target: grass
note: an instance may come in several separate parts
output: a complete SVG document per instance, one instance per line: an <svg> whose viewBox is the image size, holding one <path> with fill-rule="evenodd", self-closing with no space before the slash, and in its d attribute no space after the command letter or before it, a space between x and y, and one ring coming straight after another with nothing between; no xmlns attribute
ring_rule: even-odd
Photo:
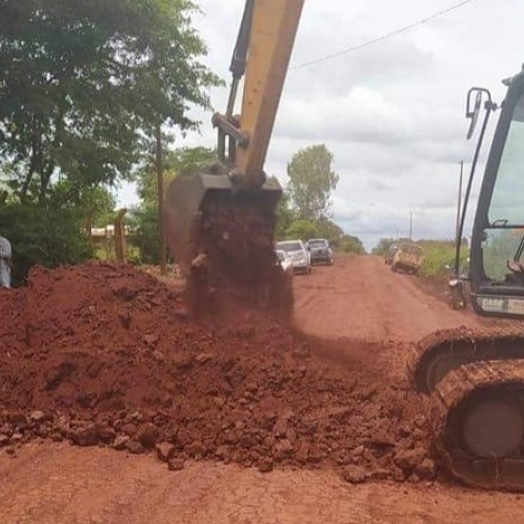
<svg viewBox="0 0 524 524"><path fill-rule="evenodd" d="M424 260L420 272L422 276L433 278L449 275L452 271L455 255L455 246L453 241L437 240L425 241L423 240L416 243L424 248ZM463 248L461 254L461 268L465 271L470 249Z"/></svg>

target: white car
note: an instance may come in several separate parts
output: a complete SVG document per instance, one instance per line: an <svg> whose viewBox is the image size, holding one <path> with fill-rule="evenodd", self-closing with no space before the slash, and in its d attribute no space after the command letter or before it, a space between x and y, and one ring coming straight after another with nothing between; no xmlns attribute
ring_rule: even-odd
<svg viewBox="0 0 524 524"><path fill-rule="evenodd" d="M301 272L307 274L311 274L311 262L310 255L304 243L300 240L292 240L286 241L277 242L275 246L276 250L280 250L284 251L291 261L295 272Z"/></svg>
<svg viewBox="0 0 524 524"><path fill-rule="evenodd" d="M290 257L287 254L284 250L277 249L275 252L278 262L282 268L284 272L284 273L288 273L292 276L294 272L293 268L293 264Z"/></svg>

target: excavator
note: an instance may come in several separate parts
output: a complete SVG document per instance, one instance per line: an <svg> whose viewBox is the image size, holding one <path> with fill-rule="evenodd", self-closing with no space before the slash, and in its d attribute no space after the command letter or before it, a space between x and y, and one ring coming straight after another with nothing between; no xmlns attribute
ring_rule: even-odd
<svg viewBox="0 0 524 524"><path fill-rule="evenodd" d="M471 121L468 138L472 137L477 123L484 113L460 218L455 257L454 276L450 282L455 309L465 306L467 300L465 289L468 284L470 302L478 315L494 319L482 330L460 329L435 332L416 344L408 360L408 368L416 389L426 395L436 446L452 474L466 484L491 489L524 490L524 325L517 320L524 320L524 209L519 197L520 186L524 191L524 70L503 82L507 87L506 97L500 106L493 102L489 89L473 88L468 92L466 115ZM467 280L459 275L460 253L467 209L479 157L490 117L495 111L500 111L481 184L471 237L469 274ZM518 322L500 321L496 319L512 319Z"/></svg>
<svg viewBox="0 0 524 524"><path fill-rule="evenodd" d="M212 121L218 132L218 162L198 173L182 173L169 186L164 204L166 238L200 303L213 302L212 289L226 285L244 292L243 300L263 296L268 303L290 304L289 288L275 262L273 239L277 208L282 191L278 181L264 174L264 163L303 6L303 0L247 0L230 68L233 78L226 114L215 114ZM466 330L437 331L413 346L407 365L414 387L424 395L438 451L451 473L468 485L524 491L524 333L519 323L504 324L494 320L493 325L483 331ZM485 316L519 319L524 316L524 207L520 201L519 185L524 185L524 87L524 71L507 81L508 91L501 108L494 104L487 89L473 88L468 95L467 115L471 120L470 137L483 110L484 117L461 217L461 238L475 170L490 115L500 109L500 115L483 178L472 235L470 257L470 296L475 312ZM453 294L462 296L466 284L456 277L452 283ZM243 76L243 87L240 117L233 112ZM458 244L456 262L457 272L460 252Z"/></svg>

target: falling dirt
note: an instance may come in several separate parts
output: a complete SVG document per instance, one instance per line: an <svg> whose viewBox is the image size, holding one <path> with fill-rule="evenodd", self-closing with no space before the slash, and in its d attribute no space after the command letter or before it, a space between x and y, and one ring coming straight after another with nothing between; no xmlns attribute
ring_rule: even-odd
<svg viewBox="0 0 524 524"><path fill-rule="evenodd" d="M190 268L187 281L186 301L193 316L214 315L223 310L249 307L270 311L286 318L291 316L293 304L293 295L291 282L278 263L273 247L274 232L276 219L271 202L255 194L247 193L212 192L205 199L192 230L191 249L179 245L171 234L168 239L175 254L183 255L191 252L192 260L186 260L181 267Z"/></svg>
<svg viewBox="0 0 524 524"><path fill-rule="evenodd" d="M430 456L427 426L417 397L402 380L392 383L377 370L332 360L332 349L300 335L261 312L247 308L197 322L188 317L180 294L154 278L130 267L95 263L73 268L33 269L27 288L1 291L0 302L3 318L0 328L0 446L8 447L38 438L69 441L79 445L106 445L138 454L163 443L157 453L164 459L206 458L256 467L265 472L279 465L334 466L352 483L372 478L434 478L436 467ZM351 341L340 351L351 354Z"/></svg>

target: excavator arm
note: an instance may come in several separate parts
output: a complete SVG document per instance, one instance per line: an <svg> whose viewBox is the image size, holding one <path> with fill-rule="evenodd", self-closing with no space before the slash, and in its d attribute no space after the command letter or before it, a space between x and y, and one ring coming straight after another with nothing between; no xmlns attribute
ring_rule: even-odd
<svg viewBox="0 0 524 524"><path fill-rule="evenodd" d="M233 76L233 80L226 115L214 114L213 123L219 129L218 150L220 159L229 165L234 182L244 188L261 188L265 181L264 164L287 72L304 0L247 0L246 6L230 69ZM245 73L245 77L240 117L235 119L233 112L240 82ZM226 156L226 142L228 138L229 142L228 152Z"/></svg>
<svg viewBox="0 0 524 524"><path fill-rule="evenodd" d="M218 130L218 151L219 162L197 173L181 173L168 187L163 211L166 239L186 277L197 287L223 287L227 280L230 288L271 295L267 288L286 289L285 283L276 281L274 271L276 257L273 248L273 236L276 219L275 212L282 193L278 180L265 174L264 165L303 6L304 0L247 0L230 68L233 77L230 94L225 114L215 113L211 122ZM234 115L236 101L241 90L241 115ZM208 282L205 286L199 284L204 265Z"/></svg>

